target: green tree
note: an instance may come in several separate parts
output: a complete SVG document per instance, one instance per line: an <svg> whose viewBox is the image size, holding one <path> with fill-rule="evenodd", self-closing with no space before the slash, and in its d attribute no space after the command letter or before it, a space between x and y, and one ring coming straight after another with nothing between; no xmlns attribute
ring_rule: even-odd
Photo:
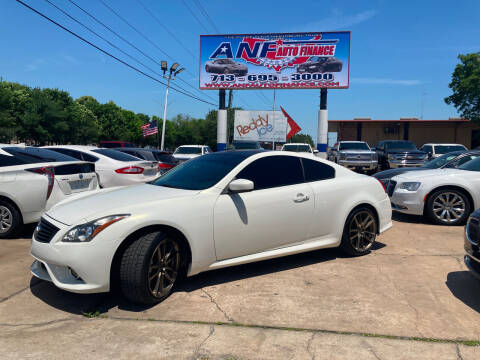
<svg viewBox="0 0 480 360"><path fill-rule="evenodd" d="M453 104L462 117L469 119L475 123L480 124L480 52L463 55L459 55L458 57L461 63L457 64L452 75L452 79L449 85L453 92L453 94L445 98L445 102L448 104Z"/></svg>
<svg viewBox="0 0 480 360"><path fill-rule="evenodd" d="M314 147L314 143L312 137L310 136L311 135L298 133L299 134L296 134L289 139L289 142L294 143L305 143L309 144L313 147Z"/></svg>

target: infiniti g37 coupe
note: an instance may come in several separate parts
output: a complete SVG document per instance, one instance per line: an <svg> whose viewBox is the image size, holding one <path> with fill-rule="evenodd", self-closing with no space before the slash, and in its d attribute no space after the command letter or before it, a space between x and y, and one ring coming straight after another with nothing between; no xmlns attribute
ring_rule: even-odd
<svg viewBox="0 0 480 360"><path fill-rule="evenodd" d="M182 274L189 276L205 271L323 248L339 247L349 255L355 256L368 254L378 235L392 226L390 201L381 183L376 179L355 173L338 165L306 155L289 152L276 153L259 150L243 150L208 154L183 163L149 184L113 189L103 189L90 196L82 196L59 204L44 215L34 233L31 250L34 261L30 269L36 277L52 282L59 288L78 293L108 292L112 281L117 279L124 296L134 303L153 304L167 297Z"/></svg>
<svg viewBox="0 0 480 360"><path fill-rule="evenodd" d="M306 62L297 66L297 72L302 73L306 72L309 73L313 73L338 72L342 71L343 65L342 61L336 58L330 57L312 57Z"/></svg>

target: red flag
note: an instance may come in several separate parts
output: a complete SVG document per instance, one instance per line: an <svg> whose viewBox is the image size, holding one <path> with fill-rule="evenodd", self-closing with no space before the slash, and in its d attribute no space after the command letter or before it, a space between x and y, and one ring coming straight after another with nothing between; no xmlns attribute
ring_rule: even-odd
<svg viewBox="0 0 480 360"><path fill-rule="evenodd" d="M286 140L288 140L297 133L301 131L301 129L299 126L291 117L281 106L280 108L287 119L288 126L287 127L287 133Z"/></svg>

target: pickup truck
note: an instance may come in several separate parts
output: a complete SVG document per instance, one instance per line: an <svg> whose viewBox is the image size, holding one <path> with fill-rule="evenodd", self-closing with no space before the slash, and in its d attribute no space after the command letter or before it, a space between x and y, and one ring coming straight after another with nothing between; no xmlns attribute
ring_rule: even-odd
<svg viewBox="0 0 480 360"><path fill-rule="evenodd" d="M401 140L387 140L379 142L376 148L376 151L378 155L378 162L380 169L385 169L405 167L418 167L423 166L428 159L427 153L417 149L415 145L411 141Z"/></svg>
<svg viewBox="0 0 480 360"><path fill-rule="evenodd" d="M376 152L371 150L367 143L362 141L340 141L333 146L329 151L327 155L327 159L337 163L345 167L359 171L375 172L378 166L378 161Z"/></svg>

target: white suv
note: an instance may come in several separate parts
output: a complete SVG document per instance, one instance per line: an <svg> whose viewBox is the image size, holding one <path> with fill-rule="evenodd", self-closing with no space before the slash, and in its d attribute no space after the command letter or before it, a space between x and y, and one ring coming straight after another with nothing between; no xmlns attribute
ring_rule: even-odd
<svg viewBox="0 0 480 360"><path fill-rule="evenodd" d="M212 153L212 151L209 146L201 145L182 145L177 148L173 154L173 157L178 160L182 162L189 160L196 157L210 153Z"/></svg>
<svg viewBox="0 0 480 360"><path fill-rule="evenodd" d="M458 144L453 144L431 143L427 143L429 144L424 144L421 149L423 151L427 153L428 155L428 159L433 159L438 157L444 154L455 151L467 151L467 149L464 145Z"/></svg>
<svg viewBox="0 0 480 360"><path fill-rule="evenodd" d="M319 152L317 151L319 150L312 150L311 146L309 144L305 143L287 143L282 146L281 152L282 151L287 151L303 153L309 153L313 155Z"/></svg>

